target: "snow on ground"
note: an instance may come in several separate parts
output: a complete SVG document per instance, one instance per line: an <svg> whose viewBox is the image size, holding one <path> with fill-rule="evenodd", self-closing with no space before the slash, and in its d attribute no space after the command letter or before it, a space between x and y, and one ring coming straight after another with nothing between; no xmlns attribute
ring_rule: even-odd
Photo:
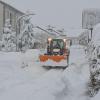
<svg viewBox="0 0 100 100"><path fill-rule="evenodd" d="M27 52L22 54L21 59L22 64L22 68L26 71L32 76L35 78L38 78L36 77L41 76L41 74L45 72L46 70L41 67L41 63L40 63L38 58L40 54L40 52L44 52L41 50L28 50Z"/></svg>
<svg viewBox="0 0 100 100"><path fill-rule="evenodd" d="M75 46L71 47L70 63L69 69L68 67L63 73L62 78L66 85L66 88L61 92L63 93L59 93L57 100L85 100L89 99L89 98L86 93L87 93L87 85L89 78L89 70L88 63L85 63L88 61L84 60L85 58L83 47L79 46Z"/></svg>
<svg viewBox="0 0 100 100"><path fill-rule="evenodd" d="M57 78L58 81L60 79L56 77L58 77L60 76L62 71L61 70L56 72L56 70L52 70L47 73L46 72L45 70L45 74L44 74L40 77L36 79L37 78L35 78L29 74L31 72L26 72L26 67L24 70L24 68L22 69L18 67L20 65L20 61L19 56L21 57L25 57L29 55L26 55L31 53L29 51L28 53L23 56L22 56L24 54L19 55L21 54L17 54L16 55L12 53L10 54L9 55L4 53L3 55L1 52L1 56L4 56L2 57L6 59L3 59L1 58L0 62L4 62L3 63L0 68L0 73L1 77L0 79L2 79L0 83L0 100L29 100L27 99L32 100L34 99L37 100L43 99L42 100L48 99L49 96L51 100L51 98L53 98L52 94L53 92L56 93L56 91L61 91L55 87L57 85L56 82L56 78ZM27 57L27 61L29 62L30 61ZM35 69L33 68L32 70L36 70L37 71L36 67ZM58 83L58 85L59 87L59 84L64 85L60 83ZM25 60L26 62L26 58L22 58ZM5 64L6 60L8 63ZM33 72L33 74L36 74L38 73L34 73L34 71ZM34 62L32 66L34 67ZM12 55L14 56L9 56ZM8 58L5 57L7 56ZM59 82L61 82L60 80ZM19 61L16 61L17 60ZM14 62L11 62L12 61ZM5 67L7 68L4 68ZM41 70L40 71L41 73Z"/></svg>
<svg viewBox="0 0 100 100"><path fill-rule="evenodd" d="M70 49L70 60L69 67L64 70L62 69L55 69L47 70L41 67L41 64L39 63L38 56L40 53L40 51L38 50L30 50L25 53L6 53L0 52L0 100L88 100L90 99L87 94L87 85L89 78L89 69L88 65L87 60L85 57L83 47L81 46L72 46ZM97 99L92 99L95 100Z"/></svg>

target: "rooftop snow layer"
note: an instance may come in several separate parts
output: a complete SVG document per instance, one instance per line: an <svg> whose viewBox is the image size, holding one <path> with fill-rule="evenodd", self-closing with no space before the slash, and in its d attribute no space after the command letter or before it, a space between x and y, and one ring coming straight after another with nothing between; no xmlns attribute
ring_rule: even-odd
<svg viewBox="0 0 100 100"><path fill-rule="evenodd" d="M90 13L91 12L96 13L100 13L100 9L96 8L87 8L89 9L84 9L83 12L87 12Z"/></svg>
<svg viewBox="0 0 100 100"><path fill-rule="evenodd" d="M24 8L18 5L20 4L17 4L17 3L10 0L0 0L1 2L8 5L9 6L10 6L15 9L22 13L26 12L25 11L25 10L21 8Z"/></svg>
<svg viewBox="0 0 100 100"><path fill-rule="evenodd" d="M66 33L68 37L77 37L83 33L86 29L71 29L66 31L68 32Z"/></svg>

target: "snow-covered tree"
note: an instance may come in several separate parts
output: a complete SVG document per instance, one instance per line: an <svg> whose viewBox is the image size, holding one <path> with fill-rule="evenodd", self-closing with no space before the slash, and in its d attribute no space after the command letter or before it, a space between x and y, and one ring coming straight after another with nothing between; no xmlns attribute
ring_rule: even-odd
<svg viewBox="0 0 100 100"><path fill-rule="evenodd" d="M21 30L20 29L19 42L18 40L19 44L18 42L19 46L20 51L21 50L25 50L31 48L35 47L34 46L34 42L36 41L34 37L33 24L32 25L30 16L26 16L25 18L24 16L22 20L24 24Z"/></svg>
<svg viewBox="0 0 100 100"><path fill-rule="evenodd" d="M98 92L100 89L100 33L99 35L100 29L100 24L99 24L95 26L93 32L93 37L91 41L88 45L88 55L90 64L89 68L90 66L90 92L92 96L93 96L98 93Z"/></svg>
<svg viewBox="0 0 100 100"><path fill-rule="evenodd" d="M47 28L47 30L51 33L56 36L59 36L66 35L65 31L62 27L62 29L55 29L57 28L50 25L48 25Z"/></svg>
<svg viewBox="0 0 100 100"><path fill-rule="evenodd" d="M8 18L5 23L4 32L2 38L2 44L1 42L2 47L2 51L15 51L16 47L16 39L15 38L16 32L14 32L12 27L10 23L10 21Z"/></svg>

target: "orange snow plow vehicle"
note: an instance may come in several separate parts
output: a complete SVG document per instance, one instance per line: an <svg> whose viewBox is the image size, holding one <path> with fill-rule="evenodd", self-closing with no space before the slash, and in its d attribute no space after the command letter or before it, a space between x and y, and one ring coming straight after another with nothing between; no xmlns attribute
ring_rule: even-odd
<svg viewBox="0 0 100 100"><path fill-rule="evenodd" d="M70 52L67 46L67 44L66 39L56 39L48 38L47 43L47 53L44 54L39 56L40 62L43 64L41 65L48 68L52 68L56 67L59 68L57 67L61 68L65 68L68 67L69 60L69 56Z"/></svg>

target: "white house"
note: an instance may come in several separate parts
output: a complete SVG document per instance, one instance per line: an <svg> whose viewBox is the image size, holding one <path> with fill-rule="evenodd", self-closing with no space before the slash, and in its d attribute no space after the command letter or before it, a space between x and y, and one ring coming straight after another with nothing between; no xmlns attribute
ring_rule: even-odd
<svg viewBox="0 0 100 100"><path fill-rule="evenodd" d="M3 33L3 28L5 24L6 19L10 19L10 23L15 30L16 31L17 30L16 27L16 22L18 18L19 17L23 15L24 13L15 8L8 4L0 0L0 38Z"/></svg>

